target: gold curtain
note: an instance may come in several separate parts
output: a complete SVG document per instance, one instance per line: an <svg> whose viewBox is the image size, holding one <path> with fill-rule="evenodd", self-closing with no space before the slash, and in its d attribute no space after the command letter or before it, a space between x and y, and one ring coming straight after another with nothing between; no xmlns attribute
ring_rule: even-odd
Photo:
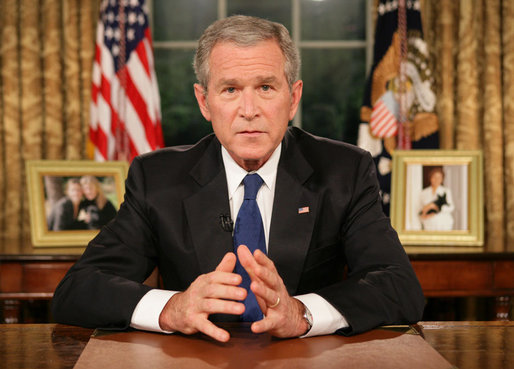
<svg viewBox="0 0 514 369"><path fill-rule="evenodd" d="M441 149L482 149L484 154L484 186L486 230L485 244L488 251L514 251L514 22L514 0L423 0L422 7L425 37L433 54L433 69L436 75L437 111L440 122Z"/></svg>
<svg viewBox="0 0 514 369"><path fill-rule="evenodd" d="M98 14L98 0L1 0L0 5L0 253L31 253L29 216L24 161L31 159L85 159L89 113L90 83L96 21ZM422 0L422 8L425 36L433 56L433 69L436 75L437 111L440 120L441 148L483 149L485 160L486 246L489 251L514 250L514 26L514 0Z"/></svg>
<svg viewBox="0 0 514 369"><path fill-rule="evenodd" d="M30 232L25 166L25 160L36 159L77 160L86 158L86 149L89 115L90 85L96 23L98 16L98 1L84 0L1 0L0 5L0 253L31 253Z"/></svg>

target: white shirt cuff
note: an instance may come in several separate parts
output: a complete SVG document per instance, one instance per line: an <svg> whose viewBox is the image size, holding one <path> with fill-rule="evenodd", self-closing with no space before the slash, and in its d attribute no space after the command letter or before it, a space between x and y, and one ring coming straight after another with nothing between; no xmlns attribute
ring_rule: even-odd
<svg viewBox="0 0 514 369"><path fill-rule="evenodd" d="M295 296L294 297L303 303L311 312L313 319L313 323L312 327L308 333L301 337L307 337L331 334L339 329L348 327L349 325L343 315L337 310L327 301L319 295L312 293L308 294Z"/></svg>
<svg viewBox="0 0 514 369"><path fill-rule="evenodd" d="M152 289L145 294L138 303L135 308L131 318L131 327L136 329L164 333L174 333L171 331L166 331L161 329L159 323L159 317L166 304L172 296L179 291L172 291L157 289Z"/></svg>

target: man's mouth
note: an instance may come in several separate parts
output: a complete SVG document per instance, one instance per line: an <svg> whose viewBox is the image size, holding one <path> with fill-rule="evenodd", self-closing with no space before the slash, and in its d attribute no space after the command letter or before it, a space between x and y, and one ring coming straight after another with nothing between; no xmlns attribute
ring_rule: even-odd
<svg viewBox="0 0 514 369"><path fill-rule="evenodd" d="M245 130L247 131L242 131L238 133L240 134L249 137L256 137L262 134L263 132L264 131L252 130Z"/></svg>

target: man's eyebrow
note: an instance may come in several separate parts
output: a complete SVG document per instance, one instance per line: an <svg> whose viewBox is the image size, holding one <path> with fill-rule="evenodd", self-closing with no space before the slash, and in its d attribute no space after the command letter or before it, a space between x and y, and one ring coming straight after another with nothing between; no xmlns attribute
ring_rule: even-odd
<svg viewBox="0 0 514 369"><path fill-rule="evenodd" d="M261 76L257 77L257 79L260 84L268 84L275 83L279 80L274 76Z"/></svg>
<svg viewBox="0 0 514 369"><path fill-rule="evenodd" d="M257 76L256 79L258 84L275 84L280 80L275 76ZM216 87L232 86L236 86L240 83L238 79L232 78L228 79L221 79L216 85Z"/></svg>
<svg viewBox="0 0 514 369"><path fill-rule="evenodd" d="M222 79L215 85L220 86L233 85L237 85L238 83L239 82L235 79Z"/></svg>

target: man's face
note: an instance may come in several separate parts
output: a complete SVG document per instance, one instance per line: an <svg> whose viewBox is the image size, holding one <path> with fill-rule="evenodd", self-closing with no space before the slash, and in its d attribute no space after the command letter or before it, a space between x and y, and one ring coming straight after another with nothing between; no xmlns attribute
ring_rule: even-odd
<svg viewBox="0 0 514 369"><path fill-rule="evenodd" d="M267 161L284 136L288 123L295 115L302 92L302 81L296 81L290 91L284 71L285 59L276 41L268 40L249 47L239 47L232 43L224 42L216 44L212 50L209 61L210 75L206 96L201 85L195 84L195 94L202 113L206 120L212 122L213 129L217 137L235 161L242 167L249 171L258 169Z"/></svg>

